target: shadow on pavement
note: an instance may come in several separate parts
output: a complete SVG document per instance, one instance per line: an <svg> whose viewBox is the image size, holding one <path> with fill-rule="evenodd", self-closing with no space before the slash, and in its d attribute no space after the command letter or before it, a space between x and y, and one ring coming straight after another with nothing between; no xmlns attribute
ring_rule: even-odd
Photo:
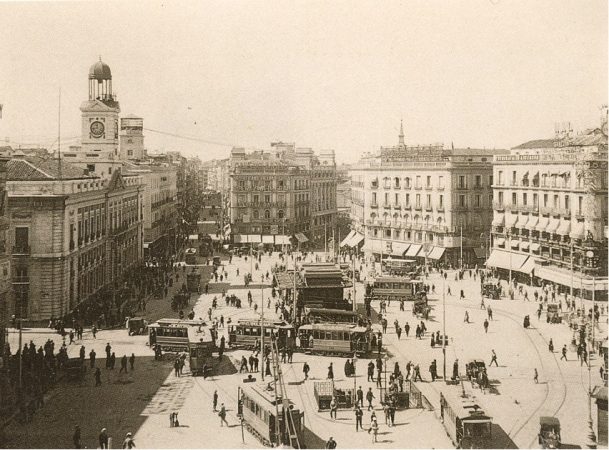
<svg viewBox="0 0 609 450"><path fill-rule="evenodd" d="M519 448L515 444L499 424L493 423L491 428L492 442L492 447L489 448L498 449L515 449Z"/></svg>
<svg viewBox="0 0 609 450"><path fill-rule="evenodd" d="M172 361L155 361L153 356L136 358L134 371L130 370L127 375L101 368L103 385L96 387L92 371L88 370L82 383L72 383L61 380L51 392L45 404L34 416L30 423L25 424L11 423L5 430L5 440L0 444L1 448L73 448L72 436L76 425L80 425L82 447L98 448L98 434L104 426L113 439L115 448L120 446L127 432L136 433L146 419L143 413L164 383L173 368ZM168 402L173 401L178 392L169 392Z"/></svg>
<svg viewBox="0 0 609 450"><path fill-rule="evenodd" d="M308 428L305 425L304 432L304 444L306 448L313 449L324 449L326 445L326 441L324 440ZM328 435L328 440L331 435Z"/></svg>

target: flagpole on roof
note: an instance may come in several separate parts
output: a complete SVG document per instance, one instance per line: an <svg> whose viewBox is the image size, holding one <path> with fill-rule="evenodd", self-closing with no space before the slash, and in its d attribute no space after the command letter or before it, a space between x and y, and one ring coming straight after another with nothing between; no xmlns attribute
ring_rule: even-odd
<svg viewBox="0 0 609 450"><path fill-rule="evenodd" d="M58 110L58 163L59 179L62 180L62 172L61 149L61 87L59 87Z"/></svg>

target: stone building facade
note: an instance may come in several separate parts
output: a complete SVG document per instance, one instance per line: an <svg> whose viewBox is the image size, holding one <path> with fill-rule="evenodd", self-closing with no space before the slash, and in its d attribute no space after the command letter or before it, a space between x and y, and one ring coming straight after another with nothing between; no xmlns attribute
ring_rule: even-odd
<svg viewBox="0 0 609 450"><path fill-rule="evenodd" d="M455 266L459 265L462 257L464 263L474 264L482 261L486 253L487 240L484 233L489 230L492 219L492 159L494 154L506 152L499 150L471 149L446 149L441 145L417 146L406 146L402 129L399 136L399 144L394 147L382 147L377 154L364 156L350 171L352 195L351 217L353 229L361 238L351 242L357 244L364 239L363 250L368 255L425 260L429 263L440 262Z"/></svg>
<svg viewBox="0 0 609 450"><path fill-rule="evenodd" d="M587 130L573 137L569 132L558 132L554 138L529 141L513 148L509 155L496 156L494 166L494 217L492 225L493 251L488 265L497 268L505 278L518 278L526 282L552 282L570 291L573 284L576 296L581 291L590 298L594 283L598 295L606 297L607 281L607 160L607 128L606 117L599 128Z"/></svg>
<svg viewBox="0 0 609 450"><path fill-rule="evenodd" d="M237 241L242 241L244 236L253 236L247 240L260 239L261 243L280 245L286 244L289 237L300 233L315 245L324 245L324 235L330 237L336 220L336 169L333 151L321 152L317 156L309 148L296 148L293 143L272 143L270 151L259 151L248 153L242 148L234 148L231 153L230 166L230 220L232 233Z"/></svg>
<svg viewBox="0 0 609 450"><path fill-rule="evenodd" d="M117 280L129 269L142 260L142 206L143 198L141 176L124 176L117 169L109 180L86 173L81 169L55 159L24 157L10 159L7 171L8 211L11 220L7 240L11 256L11 280L13 288L13 301L9 308L9 313L27 318L31 321L38 322L69 315L81 305Z"/></svg>

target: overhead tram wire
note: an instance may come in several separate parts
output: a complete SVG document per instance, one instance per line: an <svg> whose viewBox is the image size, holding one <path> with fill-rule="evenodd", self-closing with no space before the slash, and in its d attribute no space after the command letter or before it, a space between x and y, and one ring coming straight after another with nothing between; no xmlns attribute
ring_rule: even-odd
<svg viewBox="0 0 609 450"><path fill-rule="evenodd" d="M201 138L194 136L189 136L158 130L147 128L142 129L146 131L168 136L175 137L181 139L205 143L209 144L230 147L234 147L238 145L230 143L215 141L208 139Z"/></svg>

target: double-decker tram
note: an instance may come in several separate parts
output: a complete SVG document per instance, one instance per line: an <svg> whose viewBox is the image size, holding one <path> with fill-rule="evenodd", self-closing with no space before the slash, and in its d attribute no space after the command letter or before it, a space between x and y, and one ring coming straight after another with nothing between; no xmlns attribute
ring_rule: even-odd
<svg viewBox="0 0 609 450"><path fill-rule="evenodd" d="M419 279L400 277L392 277L385 276L377 277L367 288L366 294L373 300L383 300L387 301L396 300L398 301L403 300L407 301L419 299L425 295L423 282Z"/></svg>
<svg viewBox="0 0 609 450"><path fill-rule="evenodd" d="M484 413L484 411L476 404L470 400L461 398L455 395L448 395L441 392L440 399L441 412L440 412L442 421L447 433L457 448L474 448L478 449L489 448L493 448L492 443L492 418Z"/></svg>
<svg viewBox="0 0 609 450"><path fill-rule="evenodd" d="M254 349L257 344L260 345L262 334L262 323L261 319L241 319L235 324L229 325L229 343L232 348L241 348ZM264 324L265 342L270 343L271 334L277 338L278 348L286 348L295 346L295 335L294 328L286 322L280 321L273 321L264 319Z"/></svg>
<svg viewBox="0 0 609 450"><path fill-rule="evenodd" d="M365 355L371 351L372 331L367 328L353 324L343 323L316 323L314 324L306 324L299 327L298 332L298 342L297 347L303 351L319 354L328 354L346 357L355 355Z"/></svg>
<svg viewBox="0 0 609 450"><path fill-rule="evenodd" d="M285 446L289 448L305 448L304 435L304 413L295 407L294 403L288 399L283 399L275 393L275 388L272 383L264 385L253 383L239 387L237 408L245 426L251 433L265 445L274 447Z"/></svg>

